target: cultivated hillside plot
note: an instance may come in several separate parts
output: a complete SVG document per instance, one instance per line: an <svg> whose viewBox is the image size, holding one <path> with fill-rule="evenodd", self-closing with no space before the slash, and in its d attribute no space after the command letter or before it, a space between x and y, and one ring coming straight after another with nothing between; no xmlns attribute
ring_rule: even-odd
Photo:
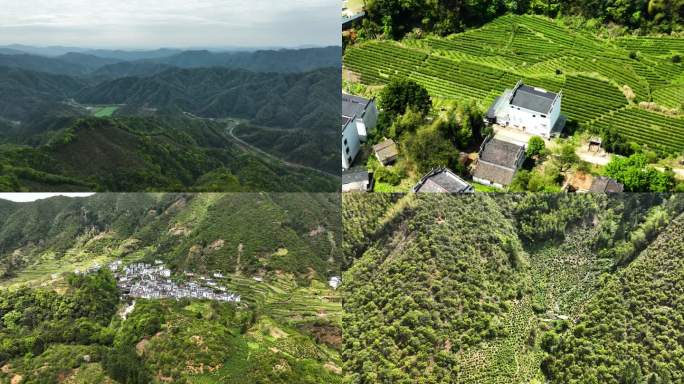
<svg viewBox="0 0 684 384"><path fill-rule="evenodd" d="M684 195L642 194L409 194L356 194L342 195L345 258L354 262L343 275L343 361L350 383L456 383L460 384L623 383L680 383L684 378L683 316L684 294L682 287L684 232Z"/></svg>
<svg viewBox="0 0 684 384"><path fill-rule="evenodd" d="M0 200L0 383L24 384L93 383L213 383L250 384L255 383L310 384L343 382L340 357L342 309L340 291L327 284L345 265L341 252L340 207L339 194L190 194L112 193L77 199L60 196L24 204Z"/></svg>
<svg viewBox="0 0 684 384"><path fill-rule="evenodd" d="M563 90L562 111L569 119L584 127L611 125L631 140L673 151L684 151L684 85L684 64L674 63L673 56L684 55L684 39L669 37L626 37L609 40L598 38L586 32L572 30L558 22L543 17L507 15L478 29L442 38L406 39L399 43L388 41L372 41L348 48L344 58L344 67L356 75L352 77L367 85L383 85L396 76L409 77L427 88L433 97L440 99L477 102L484 110L505 88L512 88L518 80L555 92Z"/></svg>

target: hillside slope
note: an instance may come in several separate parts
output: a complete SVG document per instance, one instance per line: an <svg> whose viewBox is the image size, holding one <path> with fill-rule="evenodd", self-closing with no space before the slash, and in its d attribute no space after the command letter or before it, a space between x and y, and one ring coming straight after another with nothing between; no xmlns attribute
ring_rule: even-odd
<svg viewBox="0 0 684 384"><path fill-rule="evenodd" d="M56 197L31 203L0 203L0 248L0 383L43 383L227 383L246 384L256 382L290 384L341 383L340 341L341 307L339 294L325 285L329 275L339 275L343 257L336 246L341 240L338 195L332 194L98 194L85 198ZM92 267L105 264L118 259L125 265L142 262L167 265L174 281L213 279L221 288L241 296L240 302L225 302L206 299L149 299L126 297L108 267L93 271Z"/></svg>
<svg viewBox="0 0 684 384"><path fill-rule="evenodd" d="M369 40L347 47L343 58L345 80L367 86L370 94L396 77L412 79L426 88L434 100L441 102L476 103L483 112L507 89L512 89L520 79L528 85L563 94L561 113L568 118L568 132L579 126L597 132L613 127L629 141L667 152L684 152L684 91L680 79L684 71L681 57L684 53L684 42L676 36L626 36L618 38L604 38L593 29L559 19L551 19L543 16L509 14L500 17L481 27L445 37L430 35L420 38L406 38L401 41Z"/></svg>
<svg viewBox="0 0 684 384"><path fill-rule="evenodd" d="M142 78L128 77L102 83L82 91L76 97L80 102L94 104L125 104L132 107L150 107L162 110L178 110L192 113L199 116L215 118L230 117L246 118L263 125L288 128L297 127L318 130L329 130L333 123L331 116L337 116L339 107L335 100L339 99L339 70L331 69L319 70L302 74L287 75L271 73L267 74L220 68L199 68L195 69L172 69L156 75Z"/></svg>
<svg viewBox="0 0 684 384"><path fill-rule="evenodd" d="M337 246L341 241L338 197L333 194L275 194L237 193L230 194L99 194L83 199L58 197L27 204L7 204L9 213L0 229L0 259L6 277L22 277L22 271L34 270L43 266L71 269L70 263L92 264L97 259L129 256L149 260L156 258L188 270L208 271L219 270L227 273L264 274L277 270L324 280L328 274L339 273L343 258Z"/></svg>
<svg viewBox="0 0 684 384"><path fill-rule="evenodd" d="M679 317L665 315L675 313L679 292L676 281L679 273L677 251L684 242L680 237L684 199L678 195L636 194L603 195L529 194L455 196L397 195L380 198L358 194L343 197L343 209L346 258L354 261L345 278L344 359L349 381L360 383L421 382L485 383L598 382L624 383L642 380L676 380L680 368L672 357L679 352Z"/></svg>
<svg viewBox="0 0 684 384"><path fill-rule="evenodd" d="M2 189L13 191L70 190L132 191L144 190L171 191L185 190L206 191L336 191L339 187L339 179L311 169L293 167L241 147L229 138L225 123L179 117L122 117L118 118L87 118L64 121L66 127L43 134L41 141L36 146L8 145L0 149L5 158Z"/></svg>
<svg viewBox="0 0 684 384"><path fill-rule="evenodd" d="M680 382L684 379L684 348L681 342L683 338L684 289L682 285L682 274L684 263L681 256L684 251L684 216L679 215L668 227L637 259L620 272L605 279L594 297L589 301L579 317L572 324L563 323L545 336L544 348L550 353L541 367L553 382L595 382L610 383L641 382L657 383Z"/></svg>

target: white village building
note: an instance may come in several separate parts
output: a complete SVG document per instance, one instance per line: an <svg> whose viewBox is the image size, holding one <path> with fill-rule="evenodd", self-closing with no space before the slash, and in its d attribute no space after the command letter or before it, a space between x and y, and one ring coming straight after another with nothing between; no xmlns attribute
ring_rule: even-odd
<svg viewBox="0 0 684 384"><path fill-rule="evenodd" d="M518 81L513 89L507 89L501 96L496 99L487 112L486 118L489 123L493 123L503 126L511 126L519 128L532 135L536 135L548 138L559 134L563 127L565 119L560 116L561 109L562 91L558 93L550 92L544 89L524 85L522 81Z"/></svg>
<svg viewBox="0 0 684 384"><path fill-rule="evenodd" d="M374 128L377 122L378 114L377 108L374 99L367 99L342 93L342 170L350 168L360 149L361 143L366 141L368 132Z"/></svg>

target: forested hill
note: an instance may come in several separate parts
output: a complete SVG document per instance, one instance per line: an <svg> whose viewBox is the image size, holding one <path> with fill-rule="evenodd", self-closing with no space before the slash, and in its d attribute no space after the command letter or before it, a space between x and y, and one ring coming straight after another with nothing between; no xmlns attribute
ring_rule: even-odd
<svg viewBox="0 0 684 384"><path fill-rule="evenodd" d="M339 275L343 257L337 245L341 242L339 197L335 194L273 194L237 193L233 194L97 194L87 198L56 197L31 203L10 203L0 200L0 212L4 213L0 230L0 263L3 267L1 280L13 279L20 281L27 276L37 276L32 271L50 269L54 272L67 271L118 258L152 261L159 258L175 268L201 272L216 271L262 276L278 272L294 273L298 278L326 281L329 275Z"/></svg>
<svg viewBox="0 0 684 384"><path fill-rule="evenodd" d="M514 2L507 2L500 0L486 0L474 2L465 2L450 0L429 1L425 0L368 0L365 4L370 22L364 24L365 33L370 35L381 34L398 39L418 28L424 31L445 35L461 32L470 27L482 25L506 13L521 14L537 14L552 17L565 17L580 16L592 20L589 24L594 27L598 24L610 25L614 27L622 27L639 32L657 32L661 33L680 32L684 29L684 3L678 2L637 0L625 2L617 0L608 0L599 4L591 0L552 0L548 1L530 0Z"/></svg>
<svg viewBox="0 0 684 384"><path fill-rule="evenodd" d="M23 191L61 190L134 191L311 191L330 192L339 190L339 146L335 145L341 105L339 99L341 76L339 68L324 68L298 73L268 73L218 67L183 69L162 65L163 72L143 77L128 77L103 81L0 66L0 143L8 144L0 147L0 190Z"/></svg>
<svg viewBox="0 0 684 384"><path fill-rule="evenodd" d="M341 75L338 68L322 69L300 74L261 73L215 67L192 69L172 69L150 77L128 77L102 83L79 92L75 97L79 102L94 104L125 104L132 107L149 107L164 110L176 110L190 112L198 116L215 118L228 117L250 118L256 124L287 128L298 127L317 130L329 130L337 124L335 120L340 113L338 104Z"/></svg>
<svg viewBox="0 0 684 384"><path fill-rule="evenodd" d="M379 198L356 195L343 195L343 208L346 257L355 261L345 276L344 358L349 380L361 383L419 382L462 383L600 382L604 383L681 382L682 327L678 310L683 295L677 281L684 207L684 199L678 195L507 195L443 196L410 195Z"/></svg>
<svg viewBox="0 0 684 384"><path fill-rule="evenodd" d="M339 354L341 306L339 294L327 286L328 277L340 274L342 256L337 245L341 240L339 194L276 194L254 193L224 194L125 194L99 194L85 198L56 197L29 203L11 203L0 200L0 368L0 382L33 384L92 383L162 384L167 383L266 383L295 384L342 383ZM126 266L139 263L162 265L172 273L166 284L193 286L240 296L238 301L191 297L173 298L166 294L154 298L128 297L122 288L123 268L114 274L107 266L116 259ZM144 274L133 277L148 282L151 276Z"/></svg>
<svg viewBox="0 0 684 384"><path fill-rule="evenodd" d="M53 121L54 129L26 139L32 145L5 145L0 150L2 173L0 177L0 191L141 191L220 191L224 192L247 191L269 191L292 192L304 191L331 192L339 190L339 178L311 168L292 166L244 147L231 139L228 132L228 123L203 120L179 116L162 117L68 118Z"/></svg>

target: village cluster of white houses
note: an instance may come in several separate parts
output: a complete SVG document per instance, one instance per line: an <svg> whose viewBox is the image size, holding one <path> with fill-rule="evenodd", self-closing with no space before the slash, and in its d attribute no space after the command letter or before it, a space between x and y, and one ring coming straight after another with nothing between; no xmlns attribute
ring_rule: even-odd
<svg viewBox="0 0 684 384"><path fill-rule="evenodd" d="M135 263L124 266L121 260L116 260L107 266L117 279L117 285L124 298L163 299L203 299L227 302L240 302L240 295L229 292L226 287L220 284L220 279L225 278L223 274L216 272L210 277L200 275L190 272L183 272L184 281L180 282L176 279L172 279L172 271L160 260L155 260L154 264L142 263ZM76 274L95 273L103 267L99 264L95 264L84 271L76 270Z"/></svg>
<svg viewBox="0 0 684 384"><path fill-rule="evenodd" d="M540 88L526 85L519 80L512 89L507 89L492 103L485 116L485 123L493 125L495 129L510 129L524 133L524 137L538 136L547 139L560 135L567 119L561 113L562 91L556 93ZM342 103L342 191L370 191L373 187L373 177L365 168L364 164L353 164L377 121L378 111L374 100L343 94ZM504 189L511 183L524 162L527 142L517 141L491 134L482 143L475 159L468 164L467 153L460 157L466 159L461 165L470 165L473 182ZM464 179L449 169L443 167L433 169L422 177L413 188L413 192L435 192L468 193L474 192L473 187ZM385 139L372 147L372 153L383 166L391 164L399 155L396 143L390 139ZM576 191L619 191L622 187L618 182L597 178L594 185Z"/></svg>
<svg viewBox="0 0 684 384"><path fill-rule="evenodd" d="M138 263L119 268L114 271L120 290L129 297L133 298L156 299L202 299L227 302L240 302L240 295L228 292L227 288L218 283L215 279L204 276L200 276L193 280L178 282L171 279L172 273L162 262L157 260L154 265L143 263ZM185 272L185 279L196 277L193 273ZM219 272L214 276L222 276Z"/></svg>

